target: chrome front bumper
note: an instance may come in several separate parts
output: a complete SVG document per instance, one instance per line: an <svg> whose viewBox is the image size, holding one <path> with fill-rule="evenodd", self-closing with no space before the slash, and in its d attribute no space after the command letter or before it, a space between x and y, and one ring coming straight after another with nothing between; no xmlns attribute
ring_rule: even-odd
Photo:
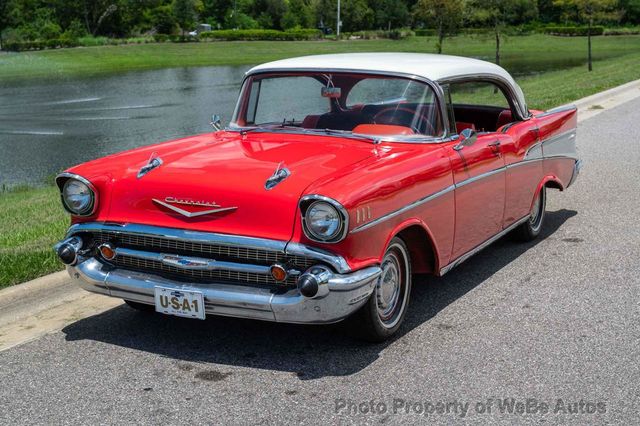
<svg viewBox="0 0 640 426"><path fill-rule="evenodd" d="M145 273L109 267L94 258L81 259L75 266L66 266L70 275L84 290L141 303L154 305L154 287L158 286L180 290L198 291L204 295L206 313L210 314L291 323L332 323L342 320L360 308L367 300L372 293L377 279L381 273L380 267L376 266L345 274L330 273L328 279L322 285L318 296L314 298L304 297L297 288L284 288L278 289L219 283L184 283Z"/></svg>

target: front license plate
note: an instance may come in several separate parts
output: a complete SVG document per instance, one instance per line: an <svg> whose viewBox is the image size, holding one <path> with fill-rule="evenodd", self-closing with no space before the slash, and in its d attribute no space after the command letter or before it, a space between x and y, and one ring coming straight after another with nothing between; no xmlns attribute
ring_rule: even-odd
<svg viewBox="0 0 640 426"><path fill-rule="evenodd" d="M181 290L159 287L155 287L155 307L156 311L165 314L190 318L205 319L204 302L204 298L202 293L195 291Z"/></svg>

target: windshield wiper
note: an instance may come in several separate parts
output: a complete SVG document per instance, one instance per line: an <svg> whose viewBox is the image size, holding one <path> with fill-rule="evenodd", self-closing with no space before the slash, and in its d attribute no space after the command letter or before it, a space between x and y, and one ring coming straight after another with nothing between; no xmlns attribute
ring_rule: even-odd
<svg viewBox="0 0 640 426"><path fill-rule="evenodd" d="M369 142L378 143L380 142L380 138L374 136L370 136L363 134L359 134L355 133L355 134L351 131L332 129L325 128L327 129L304 129L307 131L317 133L321 132L328 135L333 136L339 136L369 141Z"/></svg>

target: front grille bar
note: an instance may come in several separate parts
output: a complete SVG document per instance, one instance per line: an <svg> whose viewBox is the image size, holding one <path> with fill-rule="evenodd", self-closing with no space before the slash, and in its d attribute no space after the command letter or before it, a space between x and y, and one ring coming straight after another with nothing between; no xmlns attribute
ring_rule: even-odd
<svg viewBox="0 0 640 426"><path fill-rule="evenodd" d="M270 266L221 261L197 257L158 253L120 248L115 248L116 257L123 256L158 262L164 265L186 270L195 271L219 271L217 270L267 275L270 274ZM300 270L290 269L289 275L296 276L301 274Z"/></svg>

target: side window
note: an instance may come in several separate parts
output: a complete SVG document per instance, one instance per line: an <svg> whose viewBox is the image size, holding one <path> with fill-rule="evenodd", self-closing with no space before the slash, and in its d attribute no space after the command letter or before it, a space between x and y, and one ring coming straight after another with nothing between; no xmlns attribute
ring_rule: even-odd
<svg viewBox="0 0 640 426"><path fill-rule="evenodd" d="M459 133L466 128L470 128L479 132L494 132L503 125L513 121L509 100L499 86L491 82L485 81L466 81L449 84L449 108L453 110L454 121L456 132Z"/></svg>
<svg viewBox="0 0 640 426"><path fill-rule="evenodd" d="M482 82L469 82L450 84L449 89L451 98L454 105L458 104L482 106L488 106L499 107L507 110L510 106L503 92L493 83L480 81Z"/></svg>

